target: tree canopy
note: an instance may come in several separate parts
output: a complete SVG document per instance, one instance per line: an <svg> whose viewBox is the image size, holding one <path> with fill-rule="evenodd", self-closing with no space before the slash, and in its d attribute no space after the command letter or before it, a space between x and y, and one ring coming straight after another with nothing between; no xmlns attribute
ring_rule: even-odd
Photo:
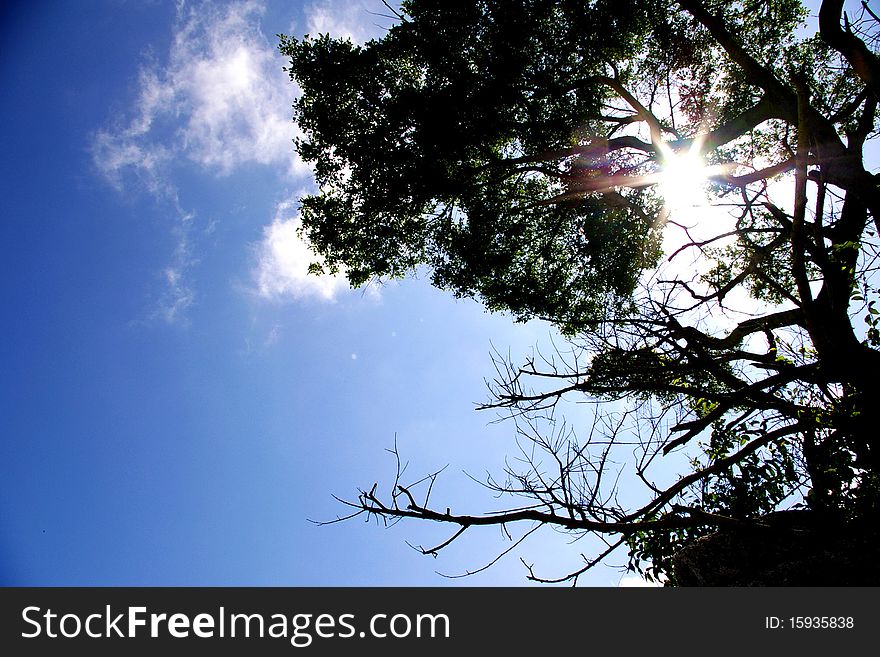
<svg viewBox="0 0 880 657"><path fill-rule="evenodd" d="M851 534L877 547L869 535L878 518L880 443L875 379L880 368L877 268L880 189L864 155L877 131L880 65L875 49L880 21L867 3L848 15L841 0L825 0L813 17L798 0L631 0L476 2L403 1L386 36L361 46L324 35L281 39L291 78L303 89L294 113L304 136L296 145L302 159L313 164L319 192L301 199L303 233L319 256L312 269L344 272L353 285L427 270L434 285L521 319L542 318L570 339L566 351L518 364L499 360L489 407L509 410L530 448L526 468L486 483L514 500L509 507L459 516L432 504L428 477L421 491L398 480L387 498L368 488L351 504L355 513L450 523L458 530L432 554L472 527L520 522L603 536L609 547L558 578L526 573L542 581L572 580L617 549L628 549L630 566L675 584L687 580L680 556L703 536L793 528L818 546ZM570 433L556 409L561 400L584 397L598 402L594 426ZM687 467L670 482L653 475L658 462L677 457ZM617 494L624 485L643 490L641 501L624 505ZM673 202L683 188L688 202Z"/></svg>

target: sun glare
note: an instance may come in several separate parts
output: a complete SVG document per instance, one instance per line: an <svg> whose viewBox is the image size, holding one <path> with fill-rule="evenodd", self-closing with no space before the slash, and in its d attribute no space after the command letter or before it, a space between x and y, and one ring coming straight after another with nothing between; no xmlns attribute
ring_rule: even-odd
<svg viewBox="0 0 880 657"><path fill-rule="evenodd" d="M682 153L675 153L670 150L665 154L663 166L659 174L659 191L664 200L667 207L673 213L680 212L707 205L708 201L705 188L706 181L711 172L703 160L699 152L699 148L692 148Z"/></svg>

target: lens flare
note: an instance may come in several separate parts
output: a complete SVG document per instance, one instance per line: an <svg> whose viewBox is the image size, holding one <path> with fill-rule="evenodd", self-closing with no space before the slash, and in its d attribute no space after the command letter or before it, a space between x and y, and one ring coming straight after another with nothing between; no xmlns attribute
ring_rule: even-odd
<svg viewBox="0 0 880 657"><path fill-rule="evenodd" d="M706 181L711 172L703 160L697 148L692 148L683 153L669 152L665 154L663 165L659 174L658 189L668 209L672 212L683 212L698 207L705 207L708 203L705 187Z"/></svg>

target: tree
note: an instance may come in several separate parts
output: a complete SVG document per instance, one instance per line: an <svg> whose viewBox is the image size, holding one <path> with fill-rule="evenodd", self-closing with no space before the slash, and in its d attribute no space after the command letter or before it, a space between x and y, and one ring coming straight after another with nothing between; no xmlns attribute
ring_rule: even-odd
<svg viewBox="0 0 880 657"><path fill-rule="evenodd" d="M572 580L619 548L628 550L630 567L670 582L762 582L757 571L783 567L763 562L738 579L709 579L682 558L702 545L791 546L814 561L836 550L855 555L850 572L842 561L828 583L846 583L869 567L861 558L876 548L880 454L875 379L880 368L876 270L880 219L878 179L865 164L865 149L877 135L880 61L874 52L880 20L866 3L850 16L840 0L823 1L816 21L797 0L694 0L490 1L463 3L404 1L385 37L362 46L324 36L281 39L291 78L303 89L294 111L304 136L296 145L303 159L314 164L319 191L300 202L304 234L323 261L311 268L345 273L353 285L428 270L434 285L522 319L541 318L555 325L570 340L565 350L518 365L499 359L489 407L508 410L517 425L527 466L485 483L515 501L485 514L454 514L430 500L432 475L415 487L398 480L388 498L366 488L352 504L355 514L448 523L456 530L449 541L423 552L434 554L471 527L522 523L602 536L608 547L562 577L539 576L529 565L526 576L542 581ZM560 405L572 397L597 401L596 422L584 436L568 431ZM654 468L671 458L685 468L665 482ZM684 206L673 201L684 177L690 193ZM793 574L763 581L799 583Z"/></svg>

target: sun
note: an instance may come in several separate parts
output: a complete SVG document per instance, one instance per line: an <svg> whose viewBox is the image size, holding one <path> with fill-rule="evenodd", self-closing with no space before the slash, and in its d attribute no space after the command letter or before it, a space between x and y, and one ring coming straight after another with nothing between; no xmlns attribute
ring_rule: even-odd
<svg viewBox="0 0 880 657"><path fill-rule="evenodd" d="M707 166L701 155L699 145L696 140L689 149L683 152L676 152L668 147L662 149L663 161L658 177L658 190L668 210L673 213L686 212L695 208L704 207L709 203L705 187L707 179L713 172L713 167Z"/></svg>

